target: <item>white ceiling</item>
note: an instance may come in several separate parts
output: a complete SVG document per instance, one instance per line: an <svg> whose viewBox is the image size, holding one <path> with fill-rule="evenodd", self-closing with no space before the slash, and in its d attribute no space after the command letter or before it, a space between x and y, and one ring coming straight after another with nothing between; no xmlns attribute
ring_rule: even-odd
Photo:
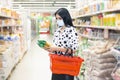
<svg viewBox="0 0 120 80"><path fill-rule="evenodd" d="M13 0L13 9L20 9L21 8L26 10L35 11L44 11L42 10L47 11L53 11L57 9L62 7L71 8L71 9L75 8L75 0Z"/></svg>
<svg viewBox="0 0 120 80"><path fill-rule="evenodd" d="M50 2L54 1L59 2L74 2L76 0L12 0L15 2Z"/></svg>

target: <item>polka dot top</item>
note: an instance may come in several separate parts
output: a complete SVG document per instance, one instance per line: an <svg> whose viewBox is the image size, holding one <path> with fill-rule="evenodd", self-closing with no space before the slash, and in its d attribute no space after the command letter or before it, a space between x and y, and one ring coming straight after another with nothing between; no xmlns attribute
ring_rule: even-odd
<svg viewBox="0 0 120 80"><path fill-rule="evenodd" d="M69 48L75 50L79 49L78 48L78 35L76 29L73 27L66 27L62 32L60 31L61 27L57 29L54 34L53 41L54 45L59 46L57 47ZM62 52L56 52L59 54L60 53L65 54Z"/></svg>

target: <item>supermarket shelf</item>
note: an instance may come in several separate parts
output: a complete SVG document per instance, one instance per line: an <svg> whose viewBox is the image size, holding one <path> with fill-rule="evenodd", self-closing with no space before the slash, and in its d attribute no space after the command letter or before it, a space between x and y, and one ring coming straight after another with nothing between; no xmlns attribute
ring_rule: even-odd
<svg viewBox="0 0 120 80"><path fill-rule="evenodd" d="M11 17L11 19L19 20L19 18L17 18Z"/></svg>
<svg viewBox="0 0 120 80"><path fill-rule="evenodd" d="M10 18L12 17L8 16L0 14L0 18Z"/></svg>
<svg viewBox="0 0 120 80"><path fill-rule="evenodd" d="M12 62L9 66L0 68L0 73L3 77L4 75L6 76L2 78L4 78L4 80L9 80L9 78L15 69L16 67L22 60L27 53L27 50L25 50L22 55L17 58L19 59L15 59L10 58L10 61L12 59ZM12 47L10 47L12 46L8 47L5 51L0 54L0 55L4 55L5 57L5 54L10 54L5 52L9 51L7 50L11 50ZM5 73L7 74L4 74ZM1 80L1 77L0 79Z"/></svg>
<svg viewBox="0 0 120 80"><path fill-rule="evenodd" d="M79 34L80 36L90 39L94 39L99 40L104 38L92 37L88 36L90 35Z"/></svg>
<svg viewBox="0 0 120 80"><path fill-rule="evenodd" d="M114 12L119 11L120 11L120 8L115 8L117 9L111 9L99 11L91 13L80 15L75 17L78 18L83 17L87 17L95 15L102 13Z"/></svg>
<svg viewBox="0 0 120 80"><path fill-rule="evenodd" d="M7 27L18 26L23 26L21 25L0 25L0 27Z"/></svg>
<svg viewBox="0 0 120 80"><path fill-rule="evenodd" d="M0 14L0 18L5 18L18 20L20 18L15 18L13 17Z"/></svg>
<svg viewBox="0 0 120 80"><path fill-rule="evenodd" d="M73 16L75 17L72 17L73 20L77 18L78 17Z"/></svg>
<svg viewBox="0 0 120 80"><path fill-rule="evenodd" d="M116 30L120 30L120 27L118 26L110 27L112 26L98 26L86 25L74 25L77 27L81 27L88 28L92 28L105 29Z"/></svg>
<svg viewBox="0 0 120 80"><path fill-rule="evenodd" d="M22 56L17 62L18 63L15 63L10 72L8 76L7 78L6 76L7 80L10 80L8 79L12 76L11 75L18 65L22 60L26 54L27 53L27 49Z"/></svg>

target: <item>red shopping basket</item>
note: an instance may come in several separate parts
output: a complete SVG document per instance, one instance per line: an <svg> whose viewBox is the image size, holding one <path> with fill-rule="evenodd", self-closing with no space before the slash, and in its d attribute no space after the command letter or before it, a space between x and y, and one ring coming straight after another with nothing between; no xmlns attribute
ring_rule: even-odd
<svg viewBox="0 0 120 80"><path fill-rule="evenodd" d="M50 68L52 72L52 73L59 74L66 74L74 76L77 76L79 74L81 65L82 65L82 62L85 61L81 58L76 56L70 57L72 56L68 56L53 54L49 54L50 58L50 63L51 61Z"/></svg>

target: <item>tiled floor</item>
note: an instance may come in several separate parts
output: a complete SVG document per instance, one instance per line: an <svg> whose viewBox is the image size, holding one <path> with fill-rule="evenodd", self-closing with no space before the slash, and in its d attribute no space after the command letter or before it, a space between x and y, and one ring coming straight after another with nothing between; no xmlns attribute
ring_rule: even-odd
<svg viewBox="0 0 120 80"><path fill-rule="evenodd" d="M37 39L43 39L48 41L50 42L52 41L52 37L47 35L40 35L39 38L37 38L32 42L31 47L31 48L24 57L22 61L21 61L13 72L9 79L10 80L51 80L51 74L50 67L50 63L48 54L49 54L48 52L40 48L36 43Z"/></svg>

